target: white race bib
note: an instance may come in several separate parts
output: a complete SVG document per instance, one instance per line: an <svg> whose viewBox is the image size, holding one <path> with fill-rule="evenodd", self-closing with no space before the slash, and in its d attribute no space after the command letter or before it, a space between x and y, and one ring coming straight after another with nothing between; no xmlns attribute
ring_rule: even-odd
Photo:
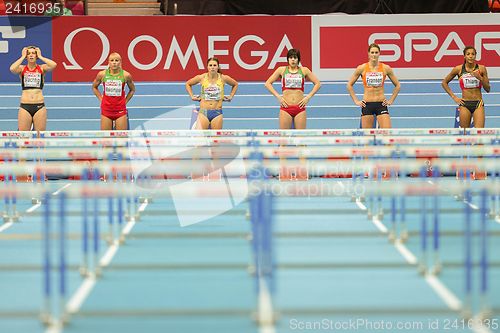
<svg viewBox="0 0 500 333"><path fill-rule="evenodd" d="M284 86L285 88L294 89L301 89L302 87L302 75L298 73L289 73L285 75L284 80Z"/></svg>
<svg viewBox="0 0 500 333"><path fill-rule="evenodd" d="M121 96L122 94L122 81L120 80L107 80L104 85L105 95L110 96Z"/></svg>
<svg viewBox="0 0 500 333"><path fill-rule="evenodd" d="M480 86L480 82L477 78L470 74L464 74L462 77L464 88L470 89L473 88L479 88Z"/></svg>
<svg viewBox="0 0 500 333"><path fill-rule="evenodd" d="M221 91L218 85L210 85L204 89L205 100L221 100Z"/></svg>
<svg viewBox="0 0 500 333"><path fill-rule="evenodd" d="M381 87L383 84L383 73L381 72L367 72L366 75L366 85L370 87Z"/></svg>
<svg viewBox="0 0 500 333"><path fill-rule="evenodd" d="M42 74L38 72L25 72L24 77L24 85L25 87L36 88L41 88Z"/></svg>

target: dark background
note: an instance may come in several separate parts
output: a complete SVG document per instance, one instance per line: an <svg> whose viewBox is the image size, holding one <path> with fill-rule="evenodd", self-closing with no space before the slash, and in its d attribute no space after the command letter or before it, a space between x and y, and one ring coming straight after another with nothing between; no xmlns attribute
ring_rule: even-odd
<svg viewBox="0 0 500 333"><path fill-rule="evenodd" d="M356 14L369 13L388 14L395 13L459 13L490 12L488 0L167 0L167 14L180 14L209 15L224 14L231 15L254 14L285 15L302 15L336 13ZM175 13L175 3L177 12Z"/></svg>

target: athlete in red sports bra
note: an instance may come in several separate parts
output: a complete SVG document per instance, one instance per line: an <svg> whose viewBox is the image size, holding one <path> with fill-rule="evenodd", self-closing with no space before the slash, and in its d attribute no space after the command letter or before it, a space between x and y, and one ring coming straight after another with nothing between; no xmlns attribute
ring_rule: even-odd
<svg viewBox="0 0 500 333"><path fill-rule="evenodd" d="M490 92L490 84L486 68L484 65L477 64L476 59L476 52L475 48L471 46L464 47L464 63L454 67L448 75L442 80L442 87L459 106L460 120L460 127L465 128L470 127L472 117L475 128L483 128L485 124L485 118L484 105L482 97L481 88L484 88L485 92ZM452 91L448 84L458 75L460 85L462 92L462 98L457 97Z"/></svg>
<svg viewBox="0 0 500 333"><path fill-rule="evenodd" d="M131 74L122 69L122 61L121 57L118 53L114 52L110 54L108 61L108 69L99 72L93 82L92 88L95 95L101 102L101 130L128 130L128 114L126 105L135 93L135 86ZM101 83L103 84L103 92L102 95L98 88ZM128 87L128 92L125 97L125 83Z"/></svg>
<svg viewBox="0 0 500 333"><path fill-rule="evenodd" d="M320 89L321 83L313 73L306 67L300 66L300 51L297 49L290 49L287 54L288 66L279 66L266 82L265 86L278 100L280 104L280 108L279 119L280 129L290 129L293 121L295 129L306 129L306 105L314 94ZM314 85L310 93L304 96L304 85L305 79L310 80ZM272 84L280 78L282 83L282 96L275 90Z"/></svg>
<svg viewBox="0 0 500 333"><path fill-rule="evenodd" d="M45 73L53 70L58 65L53 60L43 57L40 48L33 46L23 48L21 57L10 66L10 71L15 74L19 75L21 79L22 91L20 106L18 113L18 130L27 131L33 129L37 131L43 131L46 129L47 117L47 111L44 102L44 97L42 91L44 84L44 79ZM46 64L38 65L37 63L38 58ZM27 61L27 65L21 65L25 58Z"/></svg>
<svg viewBox="0 0 500 333"><path fill-rule="evenodd" d="M380 62L379 63L380 47L374 43L368 46L368 55L369 61L358 66L353 74L347 84L347 89L355 104L361 107L361 124L362 128L373 128L375 115L380 128L391 128L391 121L387 107L393 103L400 90L400 84L391 67ZM353 86L360 76L362 76L364 88L363 101L358 99L354 91ZM387 76L394 85L392 96L387 100L384 93L384 83Z"/></svg>

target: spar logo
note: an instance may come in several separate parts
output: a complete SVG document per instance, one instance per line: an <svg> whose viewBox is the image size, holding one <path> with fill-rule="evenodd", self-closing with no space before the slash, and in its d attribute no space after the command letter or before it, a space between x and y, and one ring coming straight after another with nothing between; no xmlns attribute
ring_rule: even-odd
<svg viewBox="0 0 500 333"><path fill-rule="evenodd" d="M369 36L368 40L368 44L375 43L379 44L381 51L385 51L380 57L380 61L391 62L399 61L402 56L405 62L413 62L416 54L422 52L432 52L433 56L435 62L439 62L446 56L462 56L464 47L472 44L477 51L477 60L480 61L483 57L484 51L488 51L495 52L497 56L500 56L500 31L481 31L474 34L472 39L467 36L462 37L457 31L450 31L443 39L433 32L410 32L403 34L392 32L388 33L384 32L374 33Z"/></svg>
<svg viewBox="0 0 500 333"><path fill-rule="evenodd" d="M22 39L26 38L26 30L25 26L0 26L0 35L2 39ZM6 40L1 40L0 43L0 53L9 53L9 42Z"/></svg>
<svg viewBox="0 0 500 333"><path fill-rule="evenodd" d="M178 59L183 69L187 67L189 62L194 60L199 70L205 68L206 58L200 50L200 42L194 34L186 47L182 48L175 34L171 38L170 42L165 50L161 42L154 36L143 34L132 39L127 47L127 58L134 67L140 70L151 70L161 68L167 70L171 68L174 58ZM206 41L208 48L208 57L231 55L236 65L245 70L256 70L265 67L272 69L276 67L278 63L286 62L286 57L280 56L293 46L288 36L283 34L277 47L272 50L250 50L250 57L252 61L244 60L242 55L249 46L255 47L255 45L266 46L266 39L254 34L248 34L231 41L232 36L227 35L209 36ZM71 31L64 40L64 54L67 60L62 63L66 70L82 70L82 67L75 58L73 47L75 37L82 32L90 32L98 36L101 43L101 53L96 63L92 66L91 70L99 70L107 68L107 60L110 50L110 41L106 33L96 28L90 27L84 27ZM136 50L137 46L143 43L150 44L155 51L154 59L147 62L143 61ZM235 43L230 49L216 46L230 41ZM230 64L220 62L220 66L222 70L230 69Z"/></svg>

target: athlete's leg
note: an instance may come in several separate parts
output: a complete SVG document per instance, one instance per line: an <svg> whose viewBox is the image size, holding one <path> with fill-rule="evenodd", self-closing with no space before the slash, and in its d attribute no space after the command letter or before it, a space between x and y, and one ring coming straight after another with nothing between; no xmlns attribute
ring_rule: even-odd
<svg viewBox="0 0 500 333"><path fill-rule="evenodd" d="M24 109L23 108L19 108L18 115L18 130L23 131L27 131L31 130L33 119L30 113Z"/></svg>
<svg viewBox="0 0 500 333"><path fill-rule="evenodd" d="M115 130L128 130L128 115L125 115L115 120Z"/></svg>
<svg viewBox="0 0 500 333"><path fill-rule="evenodd" d="M390 114L383 114L377 116L377 121L380 129L381 128L391 128L391 119L389 115Z"/></svg>
<svg viewBox="0 0 500 333"><path fill-rule="evenodd" d="M459 109L459 119L460 127L465 128L469 128L471 124L471 118L472 116L470 111L464 106L460 106Z"/></svg>
<svg viewBox="0 0 500 333"><path fill-rule="evenodd" d="M197 119L197 124L196 129L204 130L209 128L210 123L207 117L203 114L199 113Z"/></svg>
<svg viewBox="0 0 500 333"><path fill-rule="evenodd" d="M46 130L47 118L47 111L46 107L43 107L36 112L33 118L33 120L34 130L39 131L44 131Z"/></svg>
<svg viewBox="0 0 500 333"><path fill-rule="evenodd" d="M472 115L475 129L476 128L484 128L485 124L485 115L484 106L481 106L477 108Z"/></svg>
<svg viewBox="0 0 500 333"><path fill-rule="evenodd" d="M361 126L363 129L368 128L373 128L375 117L374 119L374 115L364 115L362 116L361 117Z"/></svg>
<svg viewBox="0 0 500 333"><path fill-rule="evenodd" d="M223 125L223 116L222 114L211 120L210 125L211 129L222 129Z"/></svg>
<svg viewBox="0 0 500 333"><path fill-rule="evenodd" d="M101 115L101 130L112 130L113 128L113 120L103 115Z"/></svg>
<svg viewBox="0 0 500 333"><path fill-rule="evenodd" d="M286 112L282 110L280 110L279 117L279 125L280 129L291 129L293 118L291 115Z"/></svg>
<svg viewBox="0 0 500 333"><path fill-rule="evenodd" d="M294 123L295 129L306 129L307 119L306 111L302 111L304 112L301 112L294 117Z"/></svg>

